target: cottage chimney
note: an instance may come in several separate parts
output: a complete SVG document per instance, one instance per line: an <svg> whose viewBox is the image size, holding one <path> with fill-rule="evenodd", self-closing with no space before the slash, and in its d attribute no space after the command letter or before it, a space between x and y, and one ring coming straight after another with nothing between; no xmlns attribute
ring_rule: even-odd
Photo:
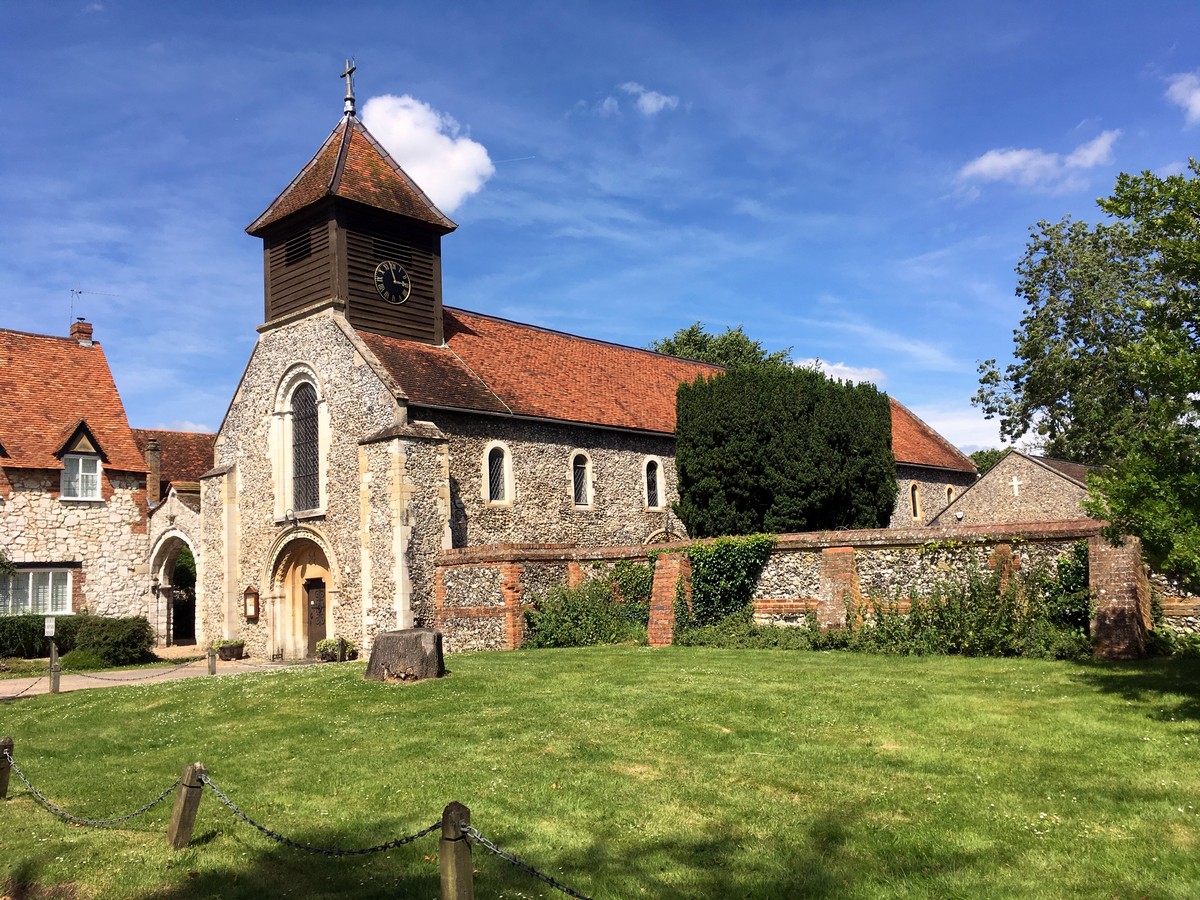
<svg viewBox="0 0 1200 900"><path fill-rule="evenodd" d="M71 327L69 337L83 346L90 347L93 343L92 339L93 327L91 323L86 322L83 318L79 318Z"/></svg>
<svg viewBox="0 0 1200 900"><path fill-rule="evenodd" d="M145 454L145 460L148 472L147 477L147 503L152 509L159 504L161 497L161 450L157 439L151 438L147 443Z"/></svg>

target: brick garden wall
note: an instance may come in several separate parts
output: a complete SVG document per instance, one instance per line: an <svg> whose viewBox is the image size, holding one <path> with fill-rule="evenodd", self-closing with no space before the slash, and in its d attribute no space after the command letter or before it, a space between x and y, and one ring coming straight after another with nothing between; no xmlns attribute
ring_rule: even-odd
<svg viewBox="0 0 1200 900"><path fill-rule="evenodd" d="M794 625L811 612L825 626L844 624L848 601L857 602L866 597L903 598L974 570L1015 572L1041 565L1052 566L1080 540L1089 541L1091 587L1098 606L1092 625L1097 657L1135 658L1141 655L1150 618L1149 589L1136 540L1114 548L1100 536L1100 523L1079 520L1044 523L808 533L780 535L759 580L753 600L755 618L763 623ZM649 638L653 647L671 643L677 582L691 577L683 550L688 544L648 545L585 549L563 544L511 544L444 551L435 572L435 626L443 631L448 651L516 648L523 638L523 609L537 593L555 585L574 585L604 572L619 560L645 561L657 550Z"/></svg>

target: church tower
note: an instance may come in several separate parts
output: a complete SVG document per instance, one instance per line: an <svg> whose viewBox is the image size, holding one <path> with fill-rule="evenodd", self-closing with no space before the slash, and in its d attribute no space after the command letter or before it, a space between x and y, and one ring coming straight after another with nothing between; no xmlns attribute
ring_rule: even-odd
<svg viewBox="0 0 1200 900"><path fill-rule="evenodd" d="M263 213L245 230L264 241L265 325L280 324L332 306L358 330L437 346L443 344L441 237L457 228L432 202L366 129L356 114L352 77L355 67L348 62L343 76L347 81L344 115L319 151Z"/></svg>

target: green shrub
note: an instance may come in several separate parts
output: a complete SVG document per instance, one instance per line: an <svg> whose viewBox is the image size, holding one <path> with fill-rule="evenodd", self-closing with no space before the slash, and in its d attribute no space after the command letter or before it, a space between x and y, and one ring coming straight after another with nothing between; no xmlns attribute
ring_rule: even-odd
<svg viewBox="0 0 1200 900"><path fill-rule="evenodd" d="M153 631L145 617L129 617L115 618L95 616L89 616L79 625L76 637L76 648L93 651L109 665L116 666L152 660L150 650L155 640Z"/></svg>
<svg viewBox="0 0 1200 900"><path fill-rule="evenodd" d="M646 633L642 605L621 603L614 600L612 585L608 579L594 578L575 588L556 587L535 599L534 607L526 611L526 631L525 646L533 648L582 646L645 641Z"/></svg>
<svg viewBox="0 0 1200 900"><path fill-rule="evenodd" d="M60 657L60 668L65 671L74 670L89 670L102 669L108 667L108 663L98 654L94 650L81 649L77 648Z"/></svg>
<svg viewBox="0 0 1200 900"><path fill-rule="evenodd" d="M723 537L710 542L693 544L686 550L691 566L691 613L683 602L676 602L676 630L715 625L730 619L748 623L752 615L752 599L759 577L774 544L774 536L761 534L742 537Z"/></svg>
<svg viewBox="0 0 1200 900"><path fill-rule="evenodd" d="M0 657L40 658L49 656L49 639L44 636L45 617L39 613L0 617ZM65 654L76 646L76 633L81 622L90 617L82 615L62 615L55 617L55 640L60 652Z"/></svg>

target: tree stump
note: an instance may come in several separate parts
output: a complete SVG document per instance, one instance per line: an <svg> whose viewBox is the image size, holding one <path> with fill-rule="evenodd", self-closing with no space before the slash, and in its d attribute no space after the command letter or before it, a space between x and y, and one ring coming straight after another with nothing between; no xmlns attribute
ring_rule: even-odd
<svg viewBox="0 0 1200 900"><path fill-rule="evenodd" d="M432 628L414 628L382 633L376 637L364 676L365 679L389 682L422 680L428 678L442 677L445 673L441 632Z"/></svg>

